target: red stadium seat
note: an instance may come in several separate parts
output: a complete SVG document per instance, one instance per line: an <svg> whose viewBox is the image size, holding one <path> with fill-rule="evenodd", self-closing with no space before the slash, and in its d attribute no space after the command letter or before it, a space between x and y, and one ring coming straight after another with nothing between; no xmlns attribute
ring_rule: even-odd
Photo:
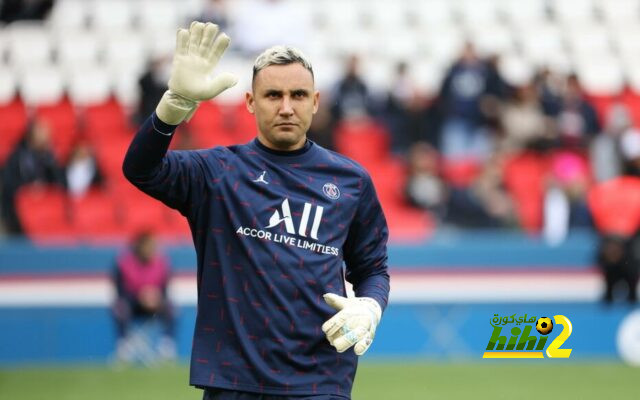
<svg viewBox="0 0 640 400"><path fill-rule="evenodd" d="M83 239L108 238L112 238L123 233L123 228L119 221L121 218L118 213L116 206L115 200L111 194L101 189L92 189L80 197L70 199L72 217L74 232L76 236Z"/></svg>
<svg viewBox="0 0 640 400"><path fill-rule="evenodd" d="M538 233L542 227L543 209L544 185L548 169L546 157L532 152L525 152L511 158L505 163L504 180L507 189L515 203L520 222L524 230L530 233Z"/></svg>
<svg viewBox="0 0 640 400"><path fill-rule="evenodd" d="M602 234L613 234L625 237L629 237L635 234L640 227L640 178L623 176L599 184L592 188L588 195L588 203L597 228Z"/></svg>
<svg viewBox="0 0 640 400"><path fill-rule="evenodd" d="M8 103L0 105L0 121L2 121L0 128L0 166L4 164L8 155L9 155L23 135L27 127L28 120L26 110L24 104L19 98L15 98L14 100Z"/></svg>
<svg viewBox="0 0 640 400"><path fill-rule="evenodd" d="M70 222L67 198L66 193L62 188L56 187L36 185L29 185L21 188L18 192L16 198L16 206L18 215L28 237L35 239L45 239L68 240L73 239L73 230Z"/></svg>
<svg viewBox="0 0 640 400"><path fill-rule="evenodd" d="M110 140L114 136L124 134L130 134L131 128L124 111L121 105L113 98L112 98L103 103L92 105L85 108L82 114L83 127L83 131L87 137L97 144L101 144Z"/></svg>
<svg viewBox="0 0 640 400"><path fill-rule="evenodd" d="M72 146L76 139L77 129L75 109L68 99L66 98L56 104L37 107L35 111L36 117L43 120L48 123L51 130L51 135L53 150L58 160L62 162L66 161Z"/></svg>
<svg viewBox="0 0 640 400"><path fill-rule="evenodd" d="M389 134L380 124L376 124L373 120L364 120L355 122L347 121L340 123L335 132L335 142L337 151L361 163L367 167L378 162L379 160L387 158L389 154Z"/></svg>
<svg viewBox="0 0 640 400"><path fill-rule="evenodd" d="M442 173L445 180L450 184L457 187L468 187L475 179L482 170L482 164L476 160L468 159L470 160L462 160L443 160L442 169Z"/></svg>
<svg viewBox="0 0 640 400"><path fill-rule="evenodd" d="M124 231L128 234L132 234L144 230L149 230L155 233L159 233L166 230L168 223L165 209L167 206L139 190L131 185L120 188L117 193L120 207L122 207L122 214L124 218Z"/></svg>

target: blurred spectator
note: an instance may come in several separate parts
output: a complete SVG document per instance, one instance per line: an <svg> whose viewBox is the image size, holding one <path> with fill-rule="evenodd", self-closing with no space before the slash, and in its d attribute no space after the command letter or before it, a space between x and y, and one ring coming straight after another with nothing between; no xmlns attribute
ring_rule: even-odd
<svg viewBox="0 0 640 400"><path fill-rule="evenodd" d="M2 0L0 3L0 21L7 23L10 23L19 20L44 20L52 8L55 0Z"/></svg>
<svg viewBox="0 0 640 400"><path fill-rule="evenodd" d="M158 317L163 325L163 335L159 342L158 349L159 355L164 358L174 358L176 354L174 335L174 319L173 310L167 295L167 286L169 281L170 271L168 261L157 249L155 239L151 233L145 231L138 234L130 248L118 256L114 273L114 280L116 288L117 296L113 309L113 314L116 322L118 335L117 356L122 361L130 361L136 351L135 342L129 335L134 320L138 318L149 319Z"/></svg>
<svg viewBox="0 0 640 400"><path fill-rule="evenodd" d="M331 112L334 123L344 120L367 118L371 114L372 100L367 85L361 76L359 70L359 65L360 61L357 55L351 55L348 59L346 65L345 73L343 77L339 79L331 96Z"/></svg>
<svg viewBox="0 0 640 400"><path fill-rule="evenodd" d="M603 182L618 176L622 173L622 166L623 162L620 150L620 141L625 133L634 131L628 110L625 105L620 103L612 106L608 111L603 132L596 136L593 140L590 147L590 160L592 168L592 173L596 182Z"/></svg>
<svg viewBox="0 0 640 400"><path fill-rule="evenodd" d="M319 107L311 122L310 128L307 133L308 138L318 144L327 149L334 150L335 146L334 140L332 120L331 118L330 107L325 103L321 96Z"/></svg>
<svg viewBox="0 0 640 400"><path fill-rule="evenodd" d="M626 291L626 300L630 303L634 303L637 301L638 265L637 249L633 249L639 244L637 236L631 239L615 235L606 235L601 238L601 242L597 254L597 262L604 275L605 281L605 292L603 298L604 303L612 303L615 298L620 291Z"/></svg>
<svg viewBox="0 0 640 400"><path fill-rule="evenodd" d="M526 84L515 89L513 94L501 109L500 118L500 123L503 134L498 147L502 151L509 153L517 152L523 150L527 145L540 138L549 136L552 131L549 119L545 116L541 107L535 87L531 84Z"/></svg>
<svg viewBox="0 0 640 400"><path fill-rule="evenodd" d="M169 78L171 58L164 56L151 59L147 69L141 77L139 81L139 85L141 94L139 107L136 121L140 124L154 112L157 105L162 96L167 89L167 83Z"/></svg>
<svg viewBox="0 0 640 400"><path fill-rule="evenodd" d="M575 228L588 228L592 226L591 218L586 199L587 192L590 186L589 164L585 158L571 151L561 150L552 156L550 168L549 186L546 190L544 204L544 223L543 228L546 239L551 244L559 244L565 239L570 229Z"/></svg>
<svg viewBox="0 0 640 400"><path fill-rule="evenodd" d="M469 187L451 187L448 204L446 222L465 228L497 228L513 226L516 220L514 208L511 198L504 185L503 170L504 156L496 153L485 163L479 175Z"/></svg>
<svg viewBox="0 0 640 400"><path fill-rule="evenodd" d="M395 77L384 106L384 117L391 133L391 148L395 153L405 154L413 143L420 141L425 141L437 147L437 115L435 111L434 102L427 99L418 91L416 82L412 80L408 72L408 63L399 61L395 69Z"/></svg>
<svg viewBox="0 0 640 400"><path fill-rule="evenodd" d="M408 201L413 205L429 211L439 218L444 217L446 204L447 192L446 187L439 173L439 156L437 150L427 143L421 142L416 142L411 146L408 156L409 175L406 183L405 192Z"/></svg>
<svg viewBox="0 0 640 400"><path fill-rule="evenodd" d="M481 161L487 159L493 148L492 138L486 126L487 120L486 113L487 107L483 106L489 100L488 96L495 96L495 90L490 90L490 78L496 77L489 65L478 57L472 44L467 43L460 58L450 68L443 82L439 98L443 121L441 131L441 150L444 157L449 160L456 159L473 159Z"/></svg>
<svg viewBox="0 0 640 400"><path fill-rule="evenodd" d="M192 21L211 22L218 25L220 32L229 32L229 27L228 6L226 0L206 0L202 5L202 10L199 15L189 20L188 23Z"/></svg>
<svg viewBox="0 0 640 400"><path fill-rule="evenodd" d="M103 176L98 167L95 156L88 142L81 140L75 144L71 151L68 162L66 166L66 177L67 189L71 195L80 197L92 186L103 184Z"/></svg>
<svg viewBox="0 0 640 400"><path fill-rule="evenodd" d="M556 123L560 144L564 147L574 147L585 148L593 137L600 131L600 127L595 109L584 97L576 75L572 75L567 78L565 87L563 91L556 118Z"/></svg>
<svg viewBox="0 0 640 400"><path fill-rule="evenodd" d="M21 186L33 183L46 183L64 186L64 175L62 167L58 164L53 154L50 139L50 128L43 120L34 120L30 124L23 138L9 156L2 170L2 215L8 234L23 234L23 229L16 211L15 202L15 196Z"/></svg>

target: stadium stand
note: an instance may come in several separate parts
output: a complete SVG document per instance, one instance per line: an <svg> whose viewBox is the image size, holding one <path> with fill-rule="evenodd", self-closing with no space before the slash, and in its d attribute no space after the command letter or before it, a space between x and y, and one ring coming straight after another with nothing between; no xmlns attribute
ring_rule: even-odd
<svg viewBox="0 0 640 400"><path fill-rule="evenodd" d="M638 56L640 0L526 1L491 0L367 1L297 1L295 9L308 24L304 48L314 61L319 89L330 94L347 55L358 54L362 61L361 72L375 102L382 102L392 88L391 74L398 61L407 61L417 100L436 99L442 79L467 40L471 42L483 59L495 57L496 68L507 86L540 85L538 72L547 69L562 89L562 77L575 73L602 126L609 109L617 103L627 106L635 126L640 126L640 60ZM65 162L72 144L80 137L88 138L96 149L99 164L106 172L108 183L103 196L93 193L87 207L118 196L123 184L119 164L136 125L130 121L141 95L137 82L151 58L171 55L176 27L202 12L205 0L175 1L101 1L57 0L49 17L43 21L16 21L0 28L0 115L3 121L0 138L0 165L18 141L31 115L42 117L51 124L54 151L60 162ZM411 208L404 199L403 188L407 172L403 164L403 149L390 149L391 134L382 115L373 115L366 122L333 121L336 149L355 158L371 170L395 234L420 231L423 238L434 228L428 212ZM248 86L253 55L232 48L220 67L241 75L241 84L214 102L203 104L185 129L193 147L225 145L248 140L256 133L253 118L244 110L242 93ZM519 225L530 233L541 231L542 198L545 190L542 167L526 153L512 156L504 171L504 182L517 206ZM475 160L442 160L442 176L449 187L469 188L476 181L484 165ZM232 36L235 23L241 23L239 13L252 3L248 0L227 3L227 18ZM126 209L121 209L119 226L134 226L136 217ZM158 229L168 232L169 217ZM114 227L105 226L103 232L117 233ZM155 216L154 205L148 211Z"/></svg>

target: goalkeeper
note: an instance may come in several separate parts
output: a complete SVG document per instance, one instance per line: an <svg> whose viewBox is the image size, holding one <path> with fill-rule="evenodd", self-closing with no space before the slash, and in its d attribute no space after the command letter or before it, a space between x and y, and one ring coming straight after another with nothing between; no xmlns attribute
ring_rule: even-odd
<svg viewBox="0 0 640 400"><path fill-rule="evenodd" d="M255 59L252 88L245 96L247 110L255 116L258 134L250 143L192 151L167 151L176 126L189 119L202 101L208 101L236 83L236 78L229 73L211 74L230 41L214 24L194 22L188 30L179 29L168 91L135 136L123 162L125 177L141 190L182 213L189 221L197 256L198 304L191 359L190 384L204 389L204 399L349 399L358 359L370 347L389 294L386 245L388 234L387 225L370 177L361 166L306 139L306 134L319 103L311 64L299 50L278 45L267 50ZM346 298L344 279L352 283L356 297Z"/></svg>

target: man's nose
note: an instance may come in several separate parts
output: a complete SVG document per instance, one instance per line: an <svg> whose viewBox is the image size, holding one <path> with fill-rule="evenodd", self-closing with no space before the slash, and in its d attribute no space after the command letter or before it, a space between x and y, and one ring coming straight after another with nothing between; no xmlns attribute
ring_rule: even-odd
<svg viewBox="0 0 640 400"><path fill-rule="evenodd" d="M280 112L281 115L291 115L293 114L293 110L291 100L289 96L284 96L281 103Z"/></svg>

